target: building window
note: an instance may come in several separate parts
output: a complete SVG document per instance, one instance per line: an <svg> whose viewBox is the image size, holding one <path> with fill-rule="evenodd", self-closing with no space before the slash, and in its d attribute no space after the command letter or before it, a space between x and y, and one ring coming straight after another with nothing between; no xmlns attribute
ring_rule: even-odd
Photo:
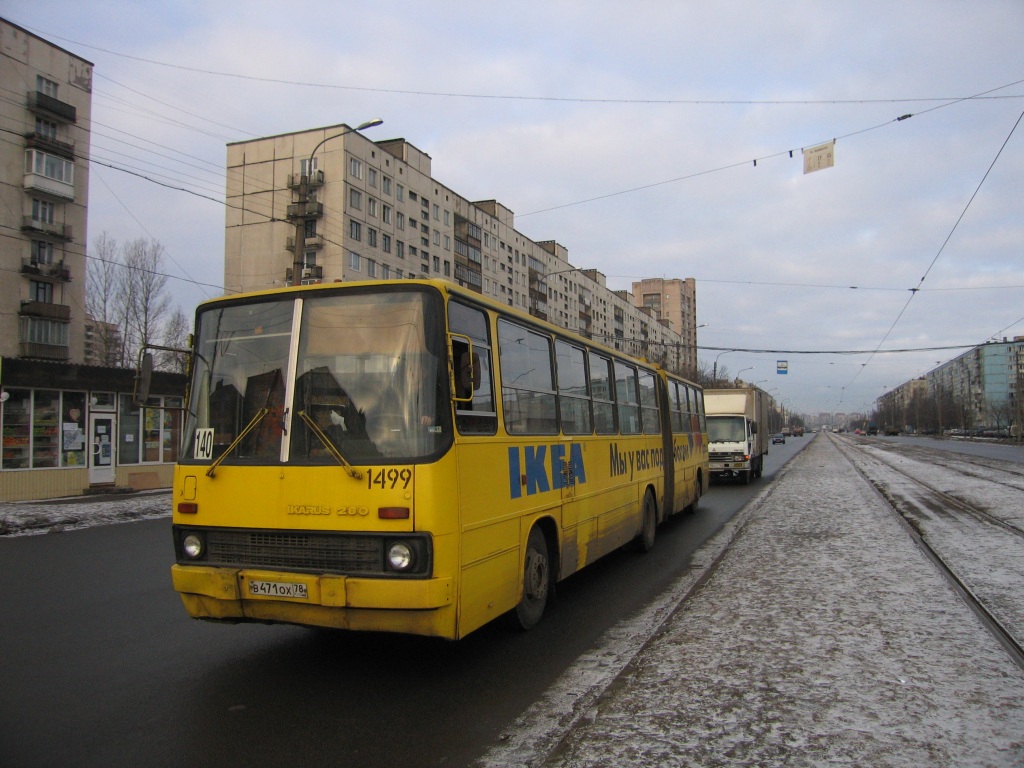
<svg viewBox="0 0 1024 768"><path fill-rule="evenodd" d="M392 224L392 208L387 205L382 205L382 221L387 224Z"/></svg>
<svg viewBox="0 0 1024 768"><path fill-rule="evenodd" d="M378 185L378 173L376 169L372 168L368 168L367 179L369 186L376 188Z"/></svg>
<svg viewBox="0 0 1024 768"><path fill-rule="evenodd" d="M390 269L389 265L385 264L381 264L381 279L387 280L391 278Z"/></svg>
<svg viewBox="0 0 1024 768"><path fill-rule="evenodd" d="M444 248L447 252L451 250L451 239L449 235L444 235Z"/></svg>
<svg viewBox="0 0 1024 768"><path fill-rule="evenodd" d="M440 233L438 230L433 230L433 243L435 246L439 246L441 242Z"/></svg>
<svg viewBox="0 0 1024 768"><path fill-rule="evenodd" d="M450 211L446 210L444 212L444 223L447 227L451 225L451 215Z"/></svg>
<svg viewBox="0 0 1024 768"><path fill-rule="evenodd" d="M26 173L34 173L69 185L73 184L74 174L74 163L63 158L30 148L26 153L26 160L25 169Z"/></svg>
<svg viewBox="0 0 1024 768"><path fill-rule="evenodd" d="M386 175L382 177L382 192L389 196L392 194L392 179Z"/></svg>
<svg viewBox="0 0 1024 768"><path fill-rule="evenodd" d="M53 468L58 467L79 467L85 465L85 392L36 391L8 389L8 400L3 406L3 469Z"/></svg>
<svg viewBox="0 0 1024 768"><path fill-rule="evenodd" d="M358 210L362 210L362 193L358 190L350 187L349 194L349 205L351 209Z"/></svg>
<svg viewBox="0 0 1024 768"><path fill-rule="evenodd" d="M54 258L54 253L53 244L45 241L32 241L31 248L31 262L34 264L43 264L48 265L53 264Z"/></svg>
<svg viewBox="0 0 1024 768"><path fill-rule="evenodd" d="M376 278L376 267L377 265L375 261L371 259L367 259L366 265L367 267L367 276L370 278Z"/></svg>
<svg viewBox="0 0 1024 768"><path fill-rule="evenodd" d="M360 241L361 239L361 223L354 220L350 220L350 236L353 240Z"/></svg>
<svg viewBox="0 0 1024 768"><path fill-rule="evenodd" d="M57 140L58 125L54 122L40 117L36 117L35 122L35 132L38 136L52 140Z"/></svg>
<svg viewBox="0 0 1024 768"><path fill-rule="evenodd" d="M386 234L382 234L381 239L381 246L382 250L386 253L391 253L392 248L391 247L392 239L390 235Z"/></svg>
<svg viewBox="0 0 1024 768"><path fill-rule="evenodd" d="M350 270L358 272L361 271L361 258L359 254L354 252L350 251L349 256L349 266Z"/></svg>
<svg viewBox="0 0 1024 768"><path fill-rule="evenodd" d="M396 256L400 259L404 260L405 256L405 243L402 241L396 241Z"/></svg>
<svg viewBox="0 0 1024 768"><path fill-rule="evenodd" d="M399 201L404 201L405 197L405 191L403 185L399 184L396 187L396 199Z"/></svg>
<svg viewBox="0 0 1024 768"><path fill-rule="evenodd" d="M350 163L349 172L351 177L358 179L362 179L363 176L362 171L362 162L355 158L350 158Z"/></svg>
<svg viewBox="0 0 1024 768"><path fill-rule="evenodd" d="M433 270L436 274L440 272L440 258L437 256L433 256Z"/></svg>
<svg viewBox="0 0 1024 768"><path fill-rule="evenodd" d="M180 440L181 418L181 397L152 397L147 403L147 407L137 407L130 395L122 394L119 399L117 464L121 465L147 463L163 463L175 461Z"/></svg>
<svg viewBox="0 0 1024 768"><path fill-rule="evenodd" d="M64 322L27 316L21 316L20 321L20 341L24 343L39 344L61 347L69 347L69 324Z"/></svg>
<svg viewBox="0 0 1024 768"><path fill-rule="evenodd" d="M446 260L444 262L444 274L447 278L451 276L451 266L450 261Z"/></svg>
<svg viewBox="0 0 1024 768"><path fill-rule="evenodd" d="M377 200L372 197L368 197L367 212L369 216L376 218L378 214L377 211Z"/></svg>
<svg viewBox="0 0 1024 768"><path fill-rule="evenodd" d="M41 75L36 75L36 90L38 92L56 99L58 98L58 83L47 78Z"/></svg>
<svg viewBox="0 0 1024 768"><path fill-rule="evenodd" d="M56 205L54 203L38 199L33 199L32 204L32 219L34 221L46 224L54 224L54 218Z"/></svg>
<svg viewBox="0 0 1024 768"><path fill-rule="evenodd" d="M440 206L437 204L433 204L433 217L435 221L440 221Z"/></svg>
<svg viewBox="0 0 1024 768"><path fill-rule="evenodd" d="M369 246L373 247L377 247L377 229L367 227L367 242Z"/></svg>
<svg viewBox="0 0 1024 768"><path fill-rule="evenodd" d="M317 233L316 228L316 219L306 219L304 223L304 238L310 238L315 237Z"/></svg>
<svg viewBox="0 0 1024 768"><path fill-rule="evenodd" d="M396 212L396 228L400 230L405 230L405 214L401 212Z"/></svg>
<svg viewBox="0 0 1024 768"><path fill-rule="evenodd" d="M30 300L38 302L49 303L53 303L53 286L51 283L39 281L30 281Z"/></svg>

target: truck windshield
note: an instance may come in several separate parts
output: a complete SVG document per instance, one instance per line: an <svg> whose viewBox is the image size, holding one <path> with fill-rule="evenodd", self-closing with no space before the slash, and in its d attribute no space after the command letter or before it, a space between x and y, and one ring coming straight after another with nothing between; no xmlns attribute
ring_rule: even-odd
<svg viewBox="0 0 1024 768"><path fill-rule="evenodd" d="M450 411L447 402L440 295L424 290L289 293L280 299L259 303L219 304L199 313L189 408L181 460L186 462L336 464L331 448L353 464L412 462L440 452L451 438Z"/></svg>
<svg viewBox="0 0 1024 768"><path fill-rule="evenodd" d="M746 440L745 422L744 418L737 416L708 416L706 420L709 443L724 442L742 442Z"/></svg>

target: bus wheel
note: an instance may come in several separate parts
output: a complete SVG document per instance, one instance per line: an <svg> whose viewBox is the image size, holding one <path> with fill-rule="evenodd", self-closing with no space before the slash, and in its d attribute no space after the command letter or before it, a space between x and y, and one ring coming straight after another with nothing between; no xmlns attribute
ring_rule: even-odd
<svg viewBox="0 0 1024 768"><path fill-rule="evenodd" d="M535 526L531 531L528 539L525 556L524 567L522 597L514 612L516 626L524 630L529 630L538 624L545 610L550 588L551 575L549 553L546 537L539 527Z"/></svg>
<svg viewBox="0 0 1024 768"><path fill-rule="evenodd" d="M653 496L649 490L645 495L642 527L639 535L635 540L635 549L640 552L645 553L650 552L653 548L655 539L657 522L657 509Z"/></svg>
<svg viewBox="0 0 1024 768"><path fill-rule="evenodd" d="M697 513L702 493L702 477L698 474L695 481L695 487L693 500L689 507L689 512L692 514Z"/></svg>

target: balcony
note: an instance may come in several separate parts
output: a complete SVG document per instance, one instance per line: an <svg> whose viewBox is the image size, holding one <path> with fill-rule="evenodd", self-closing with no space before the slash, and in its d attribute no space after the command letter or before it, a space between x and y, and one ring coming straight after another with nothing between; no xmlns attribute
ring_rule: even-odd
<svg viewBox="0 0 1024 768"><path fill-rule="evenodd" d="M301 278L304 284L308 281L317 281L323 279L323 266L302 267ZM290 267L286 269L285 280L286 284L291 284L293 280L293 268Z"/></svg>
<svg viewBox="0 0 1024 768"><path fill-rule="evenodd" d="M39 133L34 132L25 135L27 148L34 148L49 153L63 156L70 160L74 159L75 146L73 142L64 142Z"/></svg>
<svg viewBox="0 0 1024 768"><path fill-rule="evenodd" d="M322 249L324 245L324 239L322 235L313 235L315 236L305 237L301 246L303 250L315 250ZM287 237L287 248L290 252L295 250L295 236Z"/></svg>
<svg viewBox="0 0 1024 768"><path fill-rule="evenodd" d="M20 315L56 320L64 322L69 322L71 317L70 306L66 305L39 301L21 301Z"/></svg>
<svg viewBox="0 0 1024 768"><path fill-rule="evenodd" d="M20 357L62 361L70 359L69 346L31 342L20 342Z"/></svg>
<svg viewBox="0 0 1024 768"><path fill-rule="evenodd" d="M22 231L35 234L42 234L51 238L69 242L73 240L73 226L69 224L55 224L41 221L34 219L30 216L23 216L22 227Z"/></svg>
<svg viewBox="0 0 1024 768"><path fill-rule="evenodd" d="M24 174L23 181L23 186L26 191L36 192L65 200L75 200L75 189L73 184L48 177L41 174L32 172Z"/></svg>
<svg viewBox="0 0 1024 768"><path fill-rule="evenodd" d="M28 109L34 112L42 113L68 123L75 123L77 119L76 108L72 105L37 91L28 91Z"/></svg>
<svg viewBox="0 0 1024 768"><path fill-rule="evenodd" d="M37 277L49 278L68 282L71 281L70 269L65 268L63 260L49 264L37 262L30 259L23 259L21 272L25 275Z"/></svg>
<svg viewBox="0 0 1024 768"><path fill-rule="evenodd" d="M323 204L319 202L300 202L287 205L287 218L291 219L298 218L323 217Z"/></svg>
<svg viewBox="0 0 1024 768"><path fill-rule="evenodd" d="M289 174L287 183L288 189L300 189L304 183L308 184L308 188L312 189L324 185L324 175L322 170L315 170L311 177L298 174Z"/></svg>

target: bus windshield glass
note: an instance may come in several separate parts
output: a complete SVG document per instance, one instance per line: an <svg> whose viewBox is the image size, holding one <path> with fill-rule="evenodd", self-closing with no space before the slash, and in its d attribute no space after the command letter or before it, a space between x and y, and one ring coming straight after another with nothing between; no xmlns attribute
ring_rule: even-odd
<svg viewBox="0 0 1024 768"><path fill-rule="evenodd" d="M451 439L450 412L445 406L444 351L440 295L420 290L389 291L307 292L268 302L218 305L201 312L197 329L189 413L181 460L190 462L336 464L339 456L353 464L412 462L439 453Z"/></svg>

